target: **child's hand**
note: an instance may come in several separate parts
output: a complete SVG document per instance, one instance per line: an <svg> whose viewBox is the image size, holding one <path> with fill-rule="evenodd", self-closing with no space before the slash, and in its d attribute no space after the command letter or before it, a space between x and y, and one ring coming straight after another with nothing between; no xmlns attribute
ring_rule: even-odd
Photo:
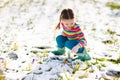
<svg viewBox="0 0 120 80"><path fill-rule="evenodd" d="M78 45L77 45L73 47L71 51L73 53L77 53L79 48L81 47Z"/></svg>

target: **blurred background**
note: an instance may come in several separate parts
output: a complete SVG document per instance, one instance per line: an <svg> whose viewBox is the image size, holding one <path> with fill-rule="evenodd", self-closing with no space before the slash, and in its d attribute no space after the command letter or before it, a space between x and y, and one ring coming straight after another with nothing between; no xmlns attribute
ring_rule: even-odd
<svg viewBox="0 0 120 80"><path fill-rule="evenodd" d="M91 51L91 54L92 58L94 54L98 54L97 57L99 57L102 55L107 55L112 56L108 58L114 59L120 63L120 12L120 0L0 0L0 59L1 61L0 72L2 75L4 71L6 74L12 71L7 72L6 69L16 69L16 68L16 65L18 70L18 63L17 65L15 61L14 68L12 65L12 67L9 65L13 64L13 60L11 60L9 55L7 54L11 54L14 53L14 56L17 55L20 63L19 66L21 63L22 59L29 63L32 60L29 58L37 57L35 56L31 55L30 51L32 51L33 47L37 46L41 47L42 46L53 47L56 45L55 40L55 36L60 33L59 32L55 34L54 31L55 26L56 26L59 21L59 16L61 12L64 8L72 8L75 14L75 18L77 22L81 27L83 31L88 42L88 47L90 53ZM26 54L29 54L30 56L26 58ZM5 63L4 67L3 63ZM6 61L7 63L3 62ZM8 63L11 62L10 64Z"/></svg>

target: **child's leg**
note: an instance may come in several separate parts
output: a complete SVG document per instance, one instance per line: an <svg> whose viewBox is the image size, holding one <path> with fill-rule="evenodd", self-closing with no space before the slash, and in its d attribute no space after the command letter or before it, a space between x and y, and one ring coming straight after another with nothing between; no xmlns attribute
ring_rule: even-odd
<svg viewBox="0 0 120 80"><path fill-rule="evenodd" d="M61 35L57 36L56 40L58 49L59 50L52 51L53 54L58 55L63 55L65 52L65 42L68 40L67 37Z"/></svg>
<svg viewBox="0 0 120 80"><path fill-rule="evenodd" d="M78 57L75 59L78 59L82 61L89 60L91 59L89 55L88 53L87 55L87 52L84 46L84 49L82 46L80 49L79 47L78 53L77 51ZM65 46L71 50L72 50L73 47L77 45L80 41L81 40L68 40L70 41L66 41Z"/></svg>
<svg viewBox="0 0 120 80"><path fill-rule="evenodd" d="M81 53L78 53L78 57L75 59L78 59L82 61L90 60L91 58L87 52L85 46L81 55Z"/></svg>
<svg viewBox="0 0 120 80"><path fill-rule="evenodd" d="M66 40L65 46L71 50L72 50L73 47L77 45L80 41L81 40L68 40L67 42ZM82 47L80 48L79 49L77 53L82 53L83 52L83 48Z"/></svg>
<svg viewBox="0 0 120 80"><path fill-rule="evenodd" d="M65 47L65 42L68 40L67 37L61 35L57 36L56 40L58 49L59 48L61 48Z"/></svg>

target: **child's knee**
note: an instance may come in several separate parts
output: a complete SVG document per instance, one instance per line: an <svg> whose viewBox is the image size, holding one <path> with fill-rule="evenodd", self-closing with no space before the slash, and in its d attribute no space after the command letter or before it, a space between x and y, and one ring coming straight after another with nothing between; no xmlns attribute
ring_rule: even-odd
<svg viewBox="0 0 120 80"><path fill-rule="evenodd" d="M70 41L66 41L65 44L66 47L70 49L72 49L76 44L77 46L77 43L73 43Z"/></svg>
<svg viewBox="0 0 120 80"><path fill-rule="evenodd" d="M61 40L62 36L60 35L56 37L56 41Z"/></svg>
<svg viewBox="0 0 120 80"><path fill-rule="evenodd" d="M63 41L68 39L64 36L60 35L56 37L56 41Z"/></svg>
<svg viewBox="0 0 120 80"><path fill-rule="evenodd" d="M66 41L65 44L66 47L69 47L70 45L70 41Z"/></svg>

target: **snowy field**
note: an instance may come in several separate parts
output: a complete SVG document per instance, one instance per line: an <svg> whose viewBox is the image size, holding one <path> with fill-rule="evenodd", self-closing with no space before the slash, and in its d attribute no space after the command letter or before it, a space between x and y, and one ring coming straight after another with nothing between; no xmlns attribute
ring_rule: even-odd
<svg viewBox="0 0 120 80"><path fill-rule="evenodd" d="M115 4L120 6L120 0L0 0L0 80L120 80L120 9L112 9L106 5L108 2L112 2ZM55 38L60 32L59 30L55 33L54 29L59 21L59 17L60 13L64 8L69 8L73 9L77 23L79 23L84 33L88 43L86 47L88 52L92 59L88 61L83 62L78 60L73 61L72 58L75 55L71 54L69 56L70 50L66 49L67 51L65 55L61 56L57 56L53 55L50 51L56 49L56 45Z"/></svg>

